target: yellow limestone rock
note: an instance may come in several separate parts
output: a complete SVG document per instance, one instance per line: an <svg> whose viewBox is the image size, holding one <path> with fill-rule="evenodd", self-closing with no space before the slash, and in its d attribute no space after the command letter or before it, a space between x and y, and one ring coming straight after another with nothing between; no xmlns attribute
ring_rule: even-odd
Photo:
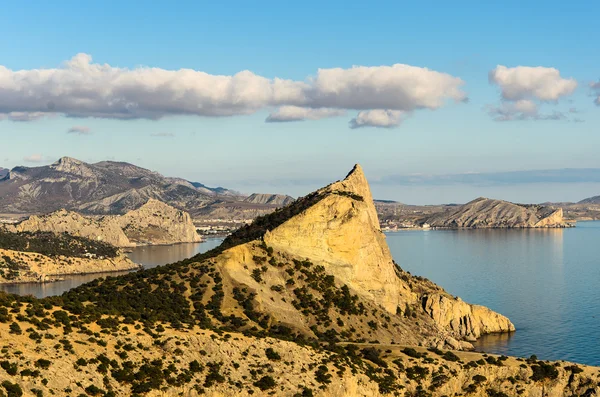
<svg viewBox="0 0 600 397"><path fill-rule="evenodd" d="M269 246L277 250L324 265L329 273L343 281L356 293L375 302L391 313L396 313L398 308L404 310L405 305L420 305L441 329L449 331L453 337L472 339L487 333L515 331L514 326L509 319L482 306L471 305L451 296L435 285L413 278L410 285L399 276L400 271L393 262L385 237L381 230L369 186L361 167L357 164L344 180L332 184L318 191L322 198L315 204L265 234L263 240Z"/></svg>
<svg viewBox="0 0 600 397"><path fill-rule="evenodd" d="M341 279L358 294L377 302L391 313L395 313L400 301L400 282L395 273L393 261L383 234L380 229L369 186L360 165L356 165L344 180L325 187L318 193L329 193L320 201L302 213L290 219L264 236L265 243L273 248L326 265L328 272Z"/></svg>

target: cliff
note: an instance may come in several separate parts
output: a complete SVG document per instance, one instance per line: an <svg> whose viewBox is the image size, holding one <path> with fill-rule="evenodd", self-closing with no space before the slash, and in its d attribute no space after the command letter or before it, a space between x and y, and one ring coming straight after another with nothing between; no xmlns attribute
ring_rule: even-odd
<svg viewBox="0 0 600 397"><path fill-rule="evenodd" d="M562 208L556 209L539 205L522 205L511 203L506 201L483 198L479 198L463 205L425 218L422 222L438 228L535 228L548 227L555 228L568 227L571 225L564 221Z"/></svg>
<svg viewBox="0 0 600 397"><path fill-rule="evenodd" d="M27 232L46 231L56 233L68 233L75 236L85 237L94 240L103 241L118 247L133 247L137 245L160 244L169 244L201 241L201 237L197 234L194 226L188 214L151 198L146 204L136 210L132 210L122 216L108 216L97 218L86 216L66 210L61 210L42 216L33 216L9 228L17 232Z"/></svg>
<svg viewBox="0 0 600 397"><path fill-rule="evenodd" d="M200 242L201 238L196 231L195 227L188 213L177 209L157 200L151 199L148 202L139 208L128 212L122 216L114 218L116 222L122 229L130 241L138 245L155 244L170 244L179 243Z"/></svg>
<svg viewBox="0 0 600 397"><path fill-rule="evenodd" d="M38 216L33 216L9 228L16 232L51 232L56 234L67 233L76 236L84 237L94 240L103 241L118 247L130 247L135 246L125 234L117 222L112 218L108 217L96 219L62 209L46 215Z"/></svg>

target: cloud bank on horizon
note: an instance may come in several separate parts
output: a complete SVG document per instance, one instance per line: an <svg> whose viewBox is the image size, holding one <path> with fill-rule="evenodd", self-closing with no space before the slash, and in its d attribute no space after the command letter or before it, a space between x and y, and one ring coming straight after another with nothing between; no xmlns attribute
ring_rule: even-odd
<svg viewBox="0 0 600 397"><path fill-rule="evenodd" d="M349 128L375 127L390 128L399 126L405 119L421 109L436 110L451 102L467 102L468 98L462 87L466 84L461 78L426 68L401 64L386 66L354 66L350 68L318 69L316 74L301 81L278 78L266 78L246 70L232 75L214 75L190 69L169 70L149 67L130 69L94 63L90 54L79 53L58 68L46 69L12 70L0 65L0 119L25 122L58 115L76 118L155 119L176 115L193 115L209 117L223 117L252 114L262 110L271 111L265 122L284 122L312 120L343 116L349 111L357 111L356 116L349 121ZM558 69L546 67L508 67L500 65L488 73L489 82L499 87L501 92L501 104L487 106L486 110L493 119L499 121L522 120L552 120L567 119L569 113L555 110L550 113L540 113L540 105L554 104L572 94L579 84L573 78L562 78ZM590 85L596 104L600 105L600 82ZM83 135L88 134L82 129L68 132Z"/></svg>

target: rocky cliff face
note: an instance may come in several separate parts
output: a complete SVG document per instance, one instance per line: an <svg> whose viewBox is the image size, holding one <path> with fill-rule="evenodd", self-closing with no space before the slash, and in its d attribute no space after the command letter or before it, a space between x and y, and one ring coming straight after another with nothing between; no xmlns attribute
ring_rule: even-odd
<svg viewBox="0 0 600 397"><path fill-rule="evenodd" d="M25 232L46 231L56 233L66 233L108 243L118 247L133 247L137 245L162 244L170 244L201 241L201 237L197 233L189 214L152 199L138 209L131 211L122 216L108 216L97 218L86 216L66 210L60 210L44 216L33 216L9 228L17 232Z"/></svg>
<svg viewBox="0 0 600 397"><path fill-rule="evenodd" d="M136 245L130 241L114 218L109 217L96 219L73 212L65 210L60 210L49 214L41 216L33 216L11 227L16 232L34 232L38 231L51 232L56 234L67 233L77 236L84 237L94 240L103 241L118 247L132 247Z"/></svg>
<svg viewBox="0 0 600 397"><path fill-rule="evenodd" d="M538 205L521 205L499 200L479 198L466 204L442 213L435 214L427 218L422 222L438 228L528 228L551 227L568 227L571 226L564 221L562 209L554 209Z"/></svg>
<svg viewBox="0 0 600 397"><path fill-rule="evenodd" d="M368 184L361 168L357 165L344 180L333 184L319 191L324 197L321 201L266 234L263 239L267 245L301 258L307 258L316 263L323 263L331 274L338 277L363 296L379 303L389 312L395 313L404 293L409 293L396 275L395 267L383 234L380 230L377 216Z"/></svg>
<svg viewBox="0 0 600 397"><path fill-rule="evenodd" d="M145 204L139 208L114 219L122 229L131 242L139 245L154 244L172 244L177 243L200 242L202 238L197 233L189 214L179 210L157 200L151 199Z"/></svg>
<svg viewBox="0 0 600 397"><path fill-rule="evenodd" d="M442 330L449 332L448 339L454 345L454 339L474 339L486 333L514 331L514 326L507 318L483 307L470 305L449 295L432 283L425 282L408 275L395 265L383 234L380 229L376 211L368 183L361 168L357 164L344 180L330 185L316 192L313 204L265 233L262 238L267 246L298 259L305 259L324 266L327 272L343 282L361 297L382 307L390 314L401 312L408 306L420 306L433 322Z"/></svg>

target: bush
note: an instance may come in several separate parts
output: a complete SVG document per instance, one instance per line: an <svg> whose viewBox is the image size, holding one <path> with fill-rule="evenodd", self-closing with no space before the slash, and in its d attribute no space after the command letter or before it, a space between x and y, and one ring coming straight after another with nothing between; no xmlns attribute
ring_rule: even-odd
<svg viewBox="0 0 600 397"><path fill-rule="evenodd" d="M263 376L262 378L255 382L254 381L254 386L259 388L260 390L264 391L272 388L276 386L275 380L270 376Z"/></svg>
<svg viewBox="0 0 600 397"><path fill-rule="evenodd" d="M5 389L7 393L7 397L20 397L24 394L21 388L18 384L14 384L8 381L3 381L1 384L4 389Z"/></svg>
<svg viewBox="0 0 600 397"><path fill-rule="evenodd" d="M266 349L265 352L267 358L273 361L276 361L281 359L281 357L274 349L269 347L269 348Z"/></svg>
<svg viewBox="0 0 600 397"><path fill-rule="evenodd" d="M50 367L51 363L51 361L44 359L38 359L35 363L35 367L37 367L43 369L47 369Z"/></svg>

